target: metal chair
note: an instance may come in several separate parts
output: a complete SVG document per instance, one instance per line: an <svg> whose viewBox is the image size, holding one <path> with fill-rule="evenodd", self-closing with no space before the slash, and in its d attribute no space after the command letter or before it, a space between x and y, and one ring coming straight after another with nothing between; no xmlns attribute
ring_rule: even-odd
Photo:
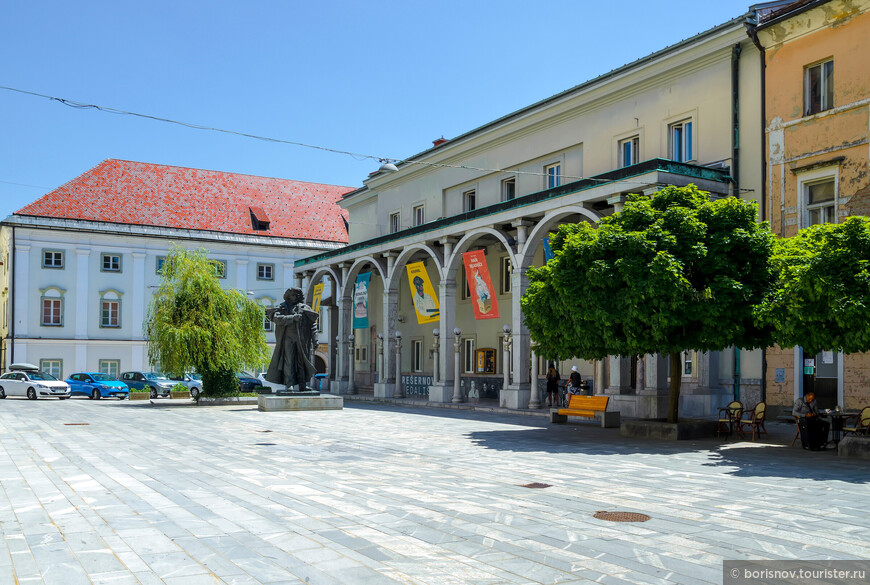
<svg viewBox="0 0 870 585"><path fill-rule="evenodd" d="M742 430L739 423L742 417L743 409L743 404L739 401L734 400L725 407L718 409L717 430L717 438L724 433L730 436L734 430L742 435Z"/></svg>
<svg viewBox="0 0 870 585"><path fill-rule="evenodd" d="M800 417L794 416L794 420L796 428L796 433L790 446L794 446L795 441L800 437L800 430L799 423Z"/></svg>
<svg viewBox="0 0 870 585"><path fill-rule="evenodd" d="M870 428L870 407L865 407L856 415L849 415L844 418L844 424L842 430L844 438L849 433L856 435L867 435ZM854 422L850 424L845 423L850 420L854 420Z"/></svg>
<svg viewBox="0 0 870 585"><path fill-rule="evenodd" d="M738 423L740 435L744 435L744 426L750 427L752 431L752 440L754 441L757 433L759 437L763 434L769 437L769 433L765 429L764 424L766 413L766 403L762 401L757 404L750 412L746 413L750 418L741 418Z"/></svg>

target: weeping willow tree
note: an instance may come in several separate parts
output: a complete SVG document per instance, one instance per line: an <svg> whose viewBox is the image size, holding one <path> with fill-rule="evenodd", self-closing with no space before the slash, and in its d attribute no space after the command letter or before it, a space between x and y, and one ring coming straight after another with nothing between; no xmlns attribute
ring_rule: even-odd
<svg viewBox="0 0 870 585"><path fill-rule="evenodd" d="M207 250L186 250L176 246L170 252L163 265L161 283L149 306L144 329L148 345L148 356L151 363L159 363L164 372L174 376L193 370L203 375L203 396L222 396L237 393L238 383L235 372L245 367L263 364L269 357L263 327L264 312L262 307L237 290L223 290L217 278L224 265L207 258Z"/></svg>

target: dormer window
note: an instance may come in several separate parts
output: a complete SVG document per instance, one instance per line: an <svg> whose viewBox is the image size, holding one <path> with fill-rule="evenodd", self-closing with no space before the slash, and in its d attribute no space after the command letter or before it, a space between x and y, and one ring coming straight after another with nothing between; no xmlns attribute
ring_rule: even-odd
<svg viewBox="0 0 870 585"><path fill-rule="evenodd" d="M270 221L265 211L260 207L251 206L249 207L253 229L259 231L268 231L270 228Z"/></svg>

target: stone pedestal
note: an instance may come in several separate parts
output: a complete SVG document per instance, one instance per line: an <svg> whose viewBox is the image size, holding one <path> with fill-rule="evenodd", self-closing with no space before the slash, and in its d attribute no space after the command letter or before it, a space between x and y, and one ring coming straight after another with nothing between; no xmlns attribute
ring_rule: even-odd
<svg viewBox="0 0 870 585"><path fill-rule="evenodd" d="M258 410L263 412L282 411L327 410L339 410L343 409L343 398L339 396L325 395L320 395L316 396L310 395L283 396L269 395L264 395L258 396Z"/></svg>
<svg viewBox="0 0 870 585"><path fill-rule="evenodd" d="M454 386L452 382L448 384L440 382L429 386L429 402L436 403L450 403L452 399L454 390Z"/></svg>
<svg viewBox="0 0 870 585"><path fill-rule="evenodd" d="M531 389L530 384L512 384L505 388L503 387L500 392L499 407L518 410L527 408L531 394Z"/></svg>
<svg viewBox="0 0 870 585"><path fill-rule="evenodd" d="M374 383L373 388L374 398L393 398L395 391L395 384L391 383Z"/></svg>

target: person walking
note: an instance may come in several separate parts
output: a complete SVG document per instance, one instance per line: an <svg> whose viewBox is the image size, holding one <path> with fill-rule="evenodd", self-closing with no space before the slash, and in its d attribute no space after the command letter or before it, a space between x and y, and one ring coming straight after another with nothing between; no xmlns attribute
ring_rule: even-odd
<svg viewBox="0 0 870 585"><path fill-rule="evenodd" d="M548 406L551 407L555 404L558 404L558 396L560 376L552 363L549 367L547 374L547 398Z"/></svg>

